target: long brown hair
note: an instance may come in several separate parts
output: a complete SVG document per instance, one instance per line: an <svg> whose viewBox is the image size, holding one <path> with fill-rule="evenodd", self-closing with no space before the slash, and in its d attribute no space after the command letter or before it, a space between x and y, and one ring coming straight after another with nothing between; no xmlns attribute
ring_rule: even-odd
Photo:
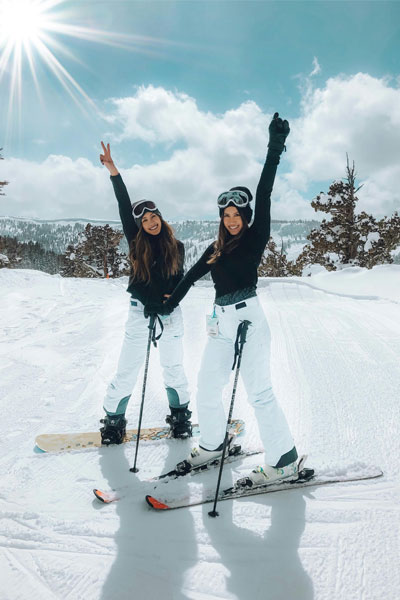
<svg viewBox="0 0 400 600"><path fill-rule="evenodd" d="M150 235L145 232L141 225L135 239L131 243L129 256L134 272L136 279L145 283L149 284L151 280L151 268L156 257L154 256L153 247L150 240ZM174 235L172 228L160 216L161 222L161 232L156 237L159 243L160 255L162 258L162 265L161 269L164 277L168 278L178 273L182 266L178 243Z"/></svg>
<svg viewBox="0 0 400 600"><path fill-rule="evenodd" d="M221 217L218 234L218 238L214 243L214 250L212 254L206 264L215 264L221 256L223 254L228 254L232 252L239 244L241 239L248 228L248 224L246 219L241 214L243 226L241 230L236 236L231 236L225 226L223 220L223 214Z"/></svg>

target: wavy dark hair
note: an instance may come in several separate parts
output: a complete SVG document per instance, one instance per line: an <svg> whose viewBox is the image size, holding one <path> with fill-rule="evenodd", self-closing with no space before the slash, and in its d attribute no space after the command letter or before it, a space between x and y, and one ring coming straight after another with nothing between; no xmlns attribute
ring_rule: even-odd
<svg viewBox="0 0 400 600"><path fill-rule="evenodd" d="M237 210L241 215L243 225L241 231L237 235L233 236L229 233L224 224L222 215L220 222L217 240L214 243L214 250L206 264L214 264L218 261L222 254L230 254L239 244L241 239L249 227L246 219L241 213L240 209Z"/></svg>
<svg viewBox="0 0 400 600"><path fill-rule="evenodd" d="M140 227L135 239L131 241L129 256L136 279L145 283L149 284L151 280L151 268L155 259L153 248L150 239L151 235L146 233L142 226ZM171 227L160 216L161 222L161 230L157 237L159 242L160 254L163 260L161 269L164 277L167 278L177 274L181 268L181 257L178 244Z"/></svg>

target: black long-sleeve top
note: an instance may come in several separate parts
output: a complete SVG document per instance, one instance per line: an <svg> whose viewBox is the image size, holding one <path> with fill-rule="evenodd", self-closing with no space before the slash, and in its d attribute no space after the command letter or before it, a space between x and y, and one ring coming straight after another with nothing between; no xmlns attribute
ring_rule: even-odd
<svg viewBox="0 0 400 600"><path fill-rule="evenodd" d="M228 297L234 298L238 296L237 292L243 290L247 292L247 297L254 295L258 279L257 270L266 245L270 236L271 208L271 194L277 169L280 159L278 154L269 152L266 159L257 188L255 200L255 211L253 223L243 235L237 247L228 254L222 254L217 261L211 265L206 263L214 252L214 243L209 246L200 258L180 282L166 304L171 308L175 308L195 282L210 271L216 292L215 301L218 305L220 299Z"/></svg>
<svg viewBox="0 0 400 600"><path fill-rule="evenodd" d="M160 246L159 236L148 236L153 249L154 262L150 270L151 278L149 283L137 280L132 268L127 290L133 297L144 304L165 301L164 294L171 294L183 277L184 249L183 243L177 240L178 244L180 259L180 267L177 274L167 278L163 275L162 270L163 258ZM131 202L126 187L120 174L110 177L118 203L119 211L123 229L129 248L138 233L138 229L133 217Z"/></svg>

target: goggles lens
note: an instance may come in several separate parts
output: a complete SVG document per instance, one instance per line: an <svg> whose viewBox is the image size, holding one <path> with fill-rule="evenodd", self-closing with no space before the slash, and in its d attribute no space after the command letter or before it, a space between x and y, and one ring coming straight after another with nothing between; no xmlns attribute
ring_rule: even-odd
<svg viewBox="0 0 400 600"><path fill-rule="evenodd" d="M237 190L232 190L234 191L224 192L218 197L217 202L219 208L225 208L228 204L232 203L238 207L243 207L249 205L249 199L247 194L243 191Z"/></svg>
<svg viewBox="0 0 400 600"><path fill-rule="evenodd" d="M142 217L145 212L148 211L152 211L157 210L157 207L155 203L151 201L145 200L142 201L135 205L132 211L133 216L134 218L138 218Z"/></svg>

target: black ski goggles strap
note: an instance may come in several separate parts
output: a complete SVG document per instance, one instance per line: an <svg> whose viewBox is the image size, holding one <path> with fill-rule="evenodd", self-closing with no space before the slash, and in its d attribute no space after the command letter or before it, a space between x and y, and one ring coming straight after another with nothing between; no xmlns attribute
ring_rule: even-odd
<svg viewBox="0 0 400 600"><path fill-rule="evenodd" d="M243 346L246 341L247 332L249 325L252 323L246 319L239 324L236 337L234 349L234 360L232 370L234 370L238 359L242 352Z"/></svg>
<svg viewBox="0 0 400 600"><path fill-rule="evenodd" d="M161 319L160 319L159 315L154 314L150 316L150 322L148 327L152 330L152 336L151 340L154 346L157 347L157 341L161 338L164 328L164 326ZM160 332L158 336L156 336L157 321L160 326Z"/></svg>

